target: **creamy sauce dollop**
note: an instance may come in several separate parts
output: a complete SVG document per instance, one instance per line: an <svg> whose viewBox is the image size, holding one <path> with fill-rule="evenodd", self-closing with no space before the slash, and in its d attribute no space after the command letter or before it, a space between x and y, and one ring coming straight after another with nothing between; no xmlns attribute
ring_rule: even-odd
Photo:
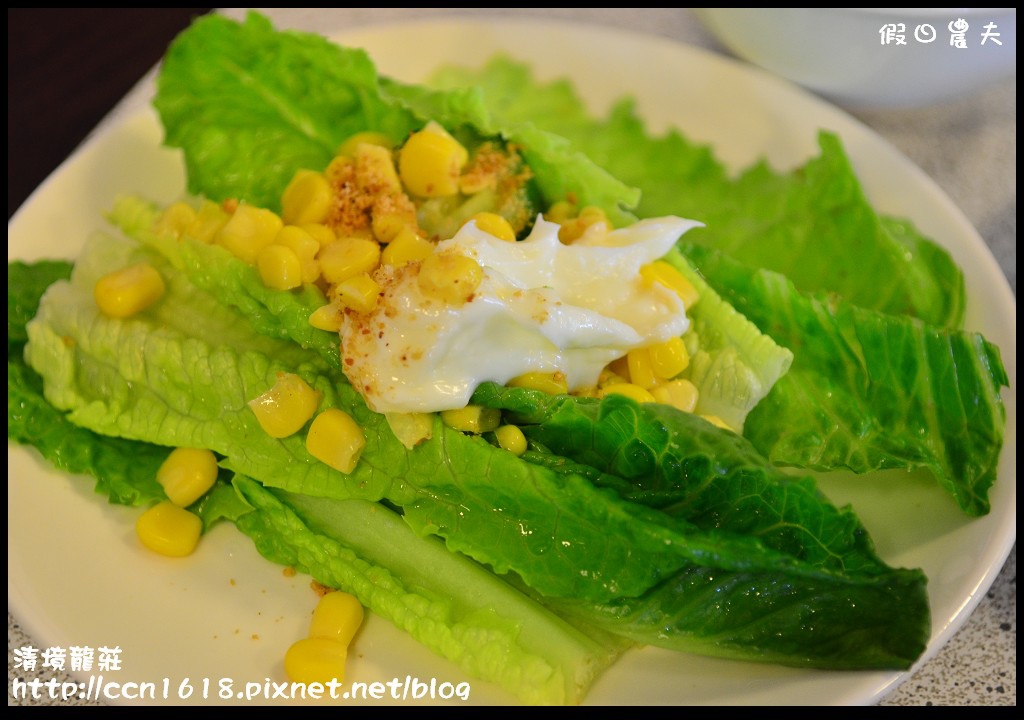
<svg viewBox="0 0 1024 720"><path fill-rule="evenodd" d="M418 262L395 268L383 265L375 277L383 292L375 310L367 314L347 313L340 332L345 374L375 412L428 412L465 407L477 385L489 380L501 384L528 372L563 372L571 391L595 385L604 366L631 350L683 335L690 324L678 294L660 284L643 280L639 268L663 257L686 231L702 223L675 217L646 219L625 228L608 231L597 225L571 244L563 244L558 237L559 225L539 217L528 237L517 243L501 240L468 223L453 238L440 242L434 252L459 252L476 260L484 269L484 278L470 301L458 306L425 296L417 286Z"/></svg>

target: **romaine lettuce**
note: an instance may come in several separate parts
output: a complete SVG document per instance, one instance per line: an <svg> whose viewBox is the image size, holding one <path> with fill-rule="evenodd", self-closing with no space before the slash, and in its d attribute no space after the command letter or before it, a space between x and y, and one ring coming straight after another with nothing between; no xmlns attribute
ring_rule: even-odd
<svg viewBox="0 0 1024 720"><path fill-rule="evenodd" d="M990 511L988 492L995 480L1005 423L1005 411L999 391L1009 383L998 349L979 334L931 327L915 318L863 309L839 299L801 294L785 276L763 269L755 270L707 247L684 245L684 253L700 267L709 281L763 330L794 351L794 366L750 415L744 432L765 456L777 463L824 470L843 467L862 472L898 467L927 467L967 514L976 517Z"/></svg>
<svg viewBox="0 0 1024 720"><path fill-rule="evenodd" d="M502 136L527 147L526 156L549 203L573 193L586 202L603 206L620 223L633 218L625 211L637 202L640 192L617 179L563 139L528 123L497 125L476 91L438 94L380 79L364 50L339 47L316 35L275 30L264 16L251 12L242 24L217 15L202 16L173 42L163 62L154 103L166 129L166 144L184 150L189 192L219 201L229 197L277 210L281 194L297 168L324 169L346 137L368 129L383 133L397 144L431 118L455 132L466 125L485 136Z"/></svg>
<svg viewBox="0 0 1024 720"><path fill-rule="evenodd" d="M276 31L265 17L252 12L241 25L216 14L200 17L169 46L159 74L154 104L164 121L166 145L191 149L184 154L189 192L219 201L231 196L264 207L279 209L279 196L297 168L324 169L344 139L371 126L398 142L414 127L414 117L401 107L381 100L376 70L364 51L339 47L316 35Z"/></svg>
<svg viewBox="0 0 1024 720"><path fill-rule="evenodd" d="M137 505L164 498L164 494L154 475L167 453L162 449L140 442L101 436L72 423L43 397L43 381L25 362L23 355L27 340L26 323L36 314L40 298L51 284L70 277L72 264L66 261L42 261L32 264L14 261L8 267L8 439L34 446L48 462L64 472L93 475L96 479L95 491L115 503Z"/></svg>
<svg viewBox="0 0 1024 720"><path fill-rule="evenodd" d="M454 661L470 675L495 682L524 702L542 704L578 704L594 680L631 643L594 627L576 627L466 557L450 552L441 541L416 535L397 513L381 504L358 500L339 501L269 491L259 483L239 475L234 484L254 509L236 521L240 530L251 537L261 553L272 561L306 572L328 587L341 587L356 595L372 611L391 622L440 655Z"/></svg>

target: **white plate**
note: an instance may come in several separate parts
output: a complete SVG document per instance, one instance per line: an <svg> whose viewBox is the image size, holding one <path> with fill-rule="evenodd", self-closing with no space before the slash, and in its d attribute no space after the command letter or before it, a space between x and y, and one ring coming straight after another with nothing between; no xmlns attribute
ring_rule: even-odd
<svg viewBox="0 0 1024 720"><path fill-rule="evenodd" d="M209 702L216 702L221 681L232 683L232 696L248 682L282 681L284 650L304 633L315 598L305 577L288 577L258 556L248 540L229 526L216 527L187 560L161 559L139 548L132 527L139 510L111 506L93 494L91 479L54 473L33 452L9 444L8 524L9 608L37 642L60 647L120 647L121 669L100 674L109 681L157 683L157 702L199 702L203 679L210 681ZM693 140L711 143L721 159L738 169L763 156L782 170L817 154L816 133L822 127L839 133L870 196L881 211L912 218L921 230L948 248L965 271L969 300L967 324L1000 346L1012 384L1016 384L1015 301L1001 272L978 234L933 182L885 142L844 113L783 82L730 60L658 38L558 23L506 21L500 23L443 21L366 29L341 36L346 43L367 48L383 73L415 82L444 61L477 66L499 49L531 63L541 79L570 76L595 113L602 113L612 101L629 92L655 132L674 124ZM921 663L931 657L961 626L998 573L1015 539L1015 390L1006 394L1007 438L990 516L968 521L930 479L914 475L899 483L875 475L848 483L829 481L825 488L838 502L852 502L875 540L880 554L891 565L920 567L927 573L934 617L932 637ZM80 149L37 191L9 223L9 258L72 257L119 191L138 192L165 203L184 191L183 168L176 154L160 147L161 132L153 112L142 108L124 115ZM891 672L818 672L733 662L648 649L629 654L598 680L586 700L591 704L863 704L876 702L910 674ZM489 684L474 680L373 616L357 638L348 672L350 681L386 681L408 675L426 682L471 682L471 703L505 703L513 700ZM180 698L182 681L196 689L190 698ZM169 698L160 696L166 680Z"/></svg>

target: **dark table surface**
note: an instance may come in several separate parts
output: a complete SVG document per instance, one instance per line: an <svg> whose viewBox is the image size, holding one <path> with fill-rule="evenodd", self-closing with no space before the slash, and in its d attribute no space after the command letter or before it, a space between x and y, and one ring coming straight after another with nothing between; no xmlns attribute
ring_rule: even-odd
<svg viewBox="0 0 1024 720"><path fill-rule="evenodd" d="M9 219L31 192L68 156L105 115L160 58L169 41L196 16L211 8L120 8L42 9L8 8L8 215Z"/></svg>

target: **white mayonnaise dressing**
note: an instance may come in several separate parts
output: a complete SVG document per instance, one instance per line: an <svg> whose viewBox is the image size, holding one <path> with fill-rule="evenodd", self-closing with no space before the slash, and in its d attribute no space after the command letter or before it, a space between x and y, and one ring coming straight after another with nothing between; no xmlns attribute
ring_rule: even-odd
<svg viewBox="0 0 1024 720"><path fill-rule="evenodd" d="M686 231L702 223L673 217L644 220L625 228L607 231L598 224L568 246L558 240L559 225L539 218L529 236L518 243L501 240L468 223L453 238L439 243L434 252L457 252L473 258L484 268L484 277L472 299L459 307L424 295L417 284L418 262L395 269L384 265L375 277L383 289L379 304L371 314L347 314L340 333L346 375L376 412L426 412L465 407L477 385L490 380L501 384L528 372L563 372L571 390L594 386L604 366L631 350L681 336L690 325L679 295L660 284L646 282L639 274L640 267L663 257Z"/></svg>

